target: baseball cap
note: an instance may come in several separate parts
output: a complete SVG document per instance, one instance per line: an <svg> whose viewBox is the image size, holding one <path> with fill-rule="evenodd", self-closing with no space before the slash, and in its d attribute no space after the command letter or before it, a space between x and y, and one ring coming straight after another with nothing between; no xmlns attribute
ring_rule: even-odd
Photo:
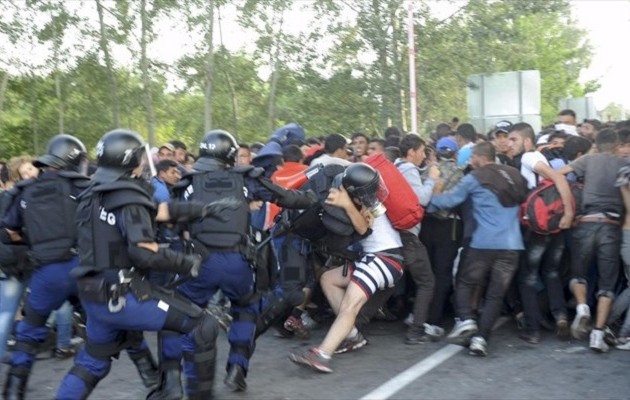
<svg viewBox="0 0 630 400"><path fill-rule="evenodd" d="M508 133L513 124L510 121L504 120L498 122L495 126L494 132L495 134L499 132Z"/></svg>
<svg viewBox="0 0 630 400"><path fill-rule="evenodd" d="M456 141L453 138L449 137L444 137L439 140L438 141L435 147L437 151L440 151L449 150L454 152L458 150L458 146Z"/></svg>
<svg viewBox="0 0 630 400"><path fill-rule="evenodd" d="M164 148L165 148L173 152L175 151L175 147L170 143L165 143L161 145L160 145L158 149L158 150Z"/></svg>

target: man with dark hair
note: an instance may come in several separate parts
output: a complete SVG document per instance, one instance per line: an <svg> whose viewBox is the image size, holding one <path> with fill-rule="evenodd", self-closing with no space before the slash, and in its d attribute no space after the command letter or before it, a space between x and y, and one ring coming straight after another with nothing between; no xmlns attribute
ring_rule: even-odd
<svg viewBox="0 0 630 400"><path fill-rule="evenodd" d="M352 142L352 146L354 153L353 161L361 161L363 157L367 155L367 151L369 139L367 135L361 132L355 132L351 137Z"/></svg>
<svg viewBox="0 0 630 400"><path fill-rule="evenodd" d="M427 250L418 237L421 229L421 223L407 230L399 231L401 237L404 263L416 287L416 291L413 309L413 322L410 326L406 335L405 343L411 345L424 343L430 340L438 340L444 333L444 329L426 323L430 304L433 297L434 285L434 278ZM426 179L422 178L418 167L422 164L426 157L425 151L426 147L425 143L417 134L408 134L402 140L400 146L401 158L397 160L395 164L415 192L419 202L425 207L429 204L435 184L435 180L440 177L439 169L435 165L430 167Z"/></svg>
<svg viewBox="0 0 630 400"><path fill-rule="evenodd" d="M433 136L434 142L436 142L440 139L447 136L451 136L454 132L450 125L446 123L441 123L437 125L435 132Z"/></svg>
<svg viewBox="0 0 630 400"><path fill-rule="evenodd" d="M342 135L338 134L331 134L326 137L324 145L324 154L312 160L310 164L312 166L319 164L327 165L330 164L338 164L344 166L350 165L350 161L348 161L347 148L348 147L346 138Z"/></svg>
<svg viewBox="0 0 630 400"><path fill-rule="evenodd" d="M472 125L468 123L463 124L459 125L455 134L455 139L459 147L457 163L459 167L464 167L467 165L472 153L472 148L475 144L477 137L475 129Z"/></svg>
<svg viewBox="0 0 630 400"><path fill-rule="evenodd" d="M617 131L619 139L620 144L618 150L618 155L623 158L627 159L630 158L630 128L623 128Z"/></svg>
<svg viewBox="0 0 630 400"><path fill-rule="evenodd" d="M499 121L489 133L488 135L488 139L495 147L497 155L498 162L505 165L509 165L510 160L512 155L510 152L510 148L508 136L510 128L512 127L512 122L505 120Z"/></svg>
<svg viewBox="0 0 630 400"><path fill-rule="evenodd" d="M461 345L468 345L472 355L487 356L487 343L493 326L500 314L504 298L518 266L519 253L524 248L518 219L519 207L526 197L526 183L517 170L511 167L495 164L495 151L493 145L487 142L482 142L474 147L470 161L473 171L462 179L457 186L447 193L433 196L427 211L434 212L438 209L450 209L462 203L467 199L472 199L473 214L477 227L474 232L468 253L458 272L456 284L456 312L459 320L448 337L449 342ZM486 287L486 295L483 309L478 324L472 307L471 298L478 287Z"/></svg>
<svg viewBox="0 0 630 400"><path fill-rule="evenodd" d="M592 142L594 142L599 131L603 128L603 124L597 119L585 119L581 126L579 134Z"/></svg>
<svg viewBox="0 0 630 400"><path fill-rule="evenodd" d="M151 179L151 183L154 188L153 198L157 203L168 202L170 201L170 188L176 184L181 177L181 175L178 169L178 163L173 160L161 160L156 166L156 175Z"/></svg>
<svg viewBox="0 0 630 400"><path fill-rule="evenodd" d="M182 141L178 140L171 140L169 143L173 146L174 150L174 155L175 161L177 161L180 165L184 165L186 162L187 151L187 147Z"/></svg>
<svg viewBox="0 0 630 400"><path fill-rule="evenodd" d="M369 157L369 155L382 153L384 152L385 144L385 140L380 138L371 138L368 144L368 149L367 153Z"/></svg>
<svg viewBox="0 0 630 400"><path fill-rule="evenodd" d="M577 339L582 339L588 332L591 319L591 315L587 300L587 274L593 260L597 260L598 273L597 284L597 312L594 327L590 335L590 348L597 352L607 352L609 348L604 339L604 331L613 300L619 272L619 263L620 245L622 238L621 226L624 204L620 190L615 184L617 173L627 162L615 154L619 143L618 135L613 129L604 129L598 134L595 142L598 152L581 157L558 171L565 174L571 172L585 179L582 200L582 215L577 220L577 224L572 233L572 243L571 272L573 277L570 283L570 288L577 301L576 316L571 326L571 333Z"/></svg>
<svg viewBox="0 0 630 400"><path fill-rule="evenodd" d="M389 127L385 130L384 135L385 139L386 139L391 136L398 136L399 138L403 136L403 133L400 128L394 126L390 126L392 127Z"/></svg>
<svg viewBox="0 0 630 400"><path fill-rule="evenodd" d="M250 148L250 146L246 144L242 143L243 144L239 144L239 149L237 155L237 165L242 166L247 166L251 165L252 160L252 156Z"/></svg>
<svg viewBox="0 0 630 400"><path fill-rule="evenodd" d="M577 124L576 112L570 109L563 109L565 110L561 110L558 114L558 123L561 124L576 126Z"/></svg>

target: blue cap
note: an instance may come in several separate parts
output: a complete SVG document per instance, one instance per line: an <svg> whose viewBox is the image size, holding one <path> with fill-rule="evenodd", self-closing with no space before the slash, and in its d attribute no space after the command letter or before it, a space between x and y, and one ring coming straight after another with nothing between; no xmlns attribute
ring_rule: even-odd
<svg viewBox="0 0 630 400"><path fill-rule="evenodd" d="M451 151L455 152L458 150L458 146L456 141L453 138L449 137L444 137L437 141L436 147L437 151L451 150Z"/></svg>

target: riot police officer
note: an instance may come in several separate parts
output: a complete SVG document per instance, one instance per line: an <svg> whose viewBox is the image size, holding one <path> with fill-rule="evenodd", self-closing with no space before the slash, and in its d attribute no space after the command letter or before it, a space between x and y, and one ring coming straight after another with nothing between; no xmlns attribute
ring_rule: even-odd
<svg viewBox="0 0 630 400"><path fill-rule="evenodd" d="M79 172L86 161L86 153L84 144L75 137L63 134L50 139L46 154L36 159L33 164L41 170L38 177L17 184L12 202L3 219L5 242L9 239L15 242L23 239L28 246L30 258L35 267L30 280L30 292L24 305L24 319L16 325L16 345L10 361L10 365L4 391L4 397L10 399L22 399L38 348L45 340L48 334L46 320L52 311L59 308L66 300L76 295L76 281L70 277L70 271L78 265L78 259L75 252L77 233L74 218L77 205L76 196L87 186L89 179Z"/></svg>
<svg viewBox="0 0 630 400"><path fill-rule="evenodd" d="M118 129L104 134L97 146L97 168L90 186L80 197L77 213L79 265L72 273L77 279L79 297L87 315L87 336L86 345L75 358L75 364L63 380L57 394L58 399L84 399L89 395L98 382L106 376L111 367L111 361L135 336L134 332L170 330L185 334L182 349L187 360L187 394L189 399L205 399L211 397L214 377L215 339L218 330L216 322L199 308L169 291L152 286L144 277L145 271L170 271L183 275L197 273L201 258L159 247L155 240L154 218L157 211L150 193L150 185L141 175L149 161L147 147L136 132ZM159 212L165 213L162 220L182 220L203 216L213 210L197 203L184 204L174 202L160 205Z"/></svg>
<svg viewBox="0 0 630 400"><path fill-rule="evenodd" d="M178 290L196 304L204 307L219 288L230 300L234 319L228 334L230 349L227 362L227 375L224 382L232 391L242 391L246 389L245 379L252 354L254 350L257 320L269 309L267 299L256 293L254 264L256 253L250 234L250 204L257 201L271 201L283 207L305 209L316 201L314 194L284 189L263 176L264 170L250 166L234 167L239 146L231 134L221 129L207 132L200 143L199 160L193 165L194 171L182 179L183 199L199 201L205 203L226 197L237 197L240 202L239 207L226 213L223 221L212 218L194 221L188 227L195 251L203 256L203 261L198 277L181 285ZM164 339L163 350L172 354L176 353L177 343L176 338L170 337ZM163 390L168 391L171 385L164 381Z"/></svg>

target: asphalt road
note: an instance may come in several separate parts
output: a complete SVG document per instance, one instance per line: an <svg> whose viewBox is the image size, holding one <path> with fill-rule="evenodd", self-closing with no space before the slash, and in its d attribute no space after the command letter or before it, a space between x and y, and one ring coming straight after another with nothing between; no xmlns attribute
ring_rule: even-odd
<svg viewBox="0 0 630 400"><path fill-rule="evenodd" d="M334 374L320 374L295 365L286 358L290 351L305 349L319 342L325 333L325 329L317 329L310 340L280 339L269 332L259 339L247 381L249 386L246 393L234 393L227 391L222 382L225 372L224 367L228 349L225 334L221 335L218 342L219 354L215 397L219 399L493 399L630 399L630 353L614 349L606 354L597 354L590 351L586 342L560 341L550 332L543 335L543 341L538 345L527 344L517 337L515 323L508 321L496 330L490 342L489 357L483 358L469 356L467 349L441 342L412 346L403 344L404 328L403 322L373 322L366 333L369 345L353 353L335 356L333 362ZM128 356L122 354L119 360L115 361L111 373L97 386L90 399L143 399L146 393ZM30 380L26 399L52 399L59 382L72 365L72 360L43 359L37 362ZM155 335L147 334L150 344L155 345ZM2 370L2 382L8 366L3 365Z"/></svg>

